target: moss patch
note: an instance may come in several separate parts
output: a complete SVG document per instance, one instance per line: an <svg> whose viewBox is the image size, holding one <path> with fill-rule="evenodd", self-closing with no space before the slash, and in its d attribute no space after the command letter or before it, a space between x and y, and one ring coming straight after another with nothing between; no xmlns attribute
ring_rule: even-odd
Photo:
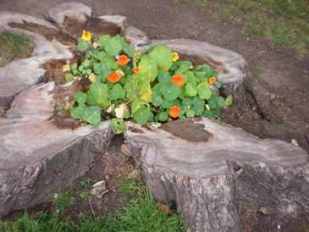
<svg viewBox="0 0 309 232"><path fill-rule="evenodd" d="M33 44L30 39L26 36L18 33L5 31L0 33L0 67L4 66L13 60L19 58L24 58L28 57L32 54L33 48Z"/></svg>

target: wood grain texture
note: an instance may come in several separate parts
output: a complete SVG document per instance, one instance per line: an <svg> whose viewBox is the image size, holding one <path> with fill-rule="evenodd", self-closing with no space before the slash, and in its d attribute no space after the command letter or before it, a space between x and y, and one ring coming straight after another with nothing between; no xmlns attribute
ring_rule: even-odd
<svg viewBox="0 0 309 232"><path fill-rule="evenodd" d="M240 129L204 118L191 123L202 125L204 130L211 135L207 140L195 142L184 139L162 129L147 129L137 125L131 124L126 135L126 144L131 154L141 166L146 183L159 201L170 204L176 203L178 209L184 217L186 223L190 228L192 232L222 232L241 231L242 224L246 219L239 213L246 210L241 207L250 203L254 212L258 214L260 207L265 207L274 214L278 223L289 223L294 216L304 214L309 208L309 193L302 190L309 188L308 175L309 171L308 154L299 147L278 140L260 139L247 133ZM175 127L179 127L179 122L173 122ZM302 207L294 207L301 201ZM283 205L291 210L282 210Z"/></svg>

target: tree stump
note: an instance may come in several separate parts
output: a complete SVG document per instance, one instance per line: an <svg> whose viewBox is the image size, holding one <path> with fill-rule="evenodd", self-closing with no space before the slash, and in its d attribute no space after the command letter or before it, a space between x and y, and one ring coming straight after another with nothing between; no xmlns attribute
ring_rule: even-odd
<svg viewBox="0 0 309 232"><path fill-rule="evenodd" d="M85 126L74 130L57 128L51 119L54 112L54 98L53 98L55 86L53 82L36 86L24 91L15 97L11 107L7 112L5 118L0 118L0 217L14 210L32 207L40 203L45 202L56 192L69 185L77 178L84 175L91 167L97 154L105 151L110 142L113 135L108 122L102 123L100 127L96 128Z"/></svg>
<svg viewBox="0 0 309 232"><path fill-rule="evenodd" d="M308 218L309 202L309 171L308 154L299 147L278 140L260 139L240 129L204 118L197 121L174 121L161 128L146 128L133 124L129 124L125 143L130 153L141 166L145 181L157 200L171 205L176 204L191 232L285 231L299 231L294 229L305 225ZM294 228L291 230L284 230L288 228Z"/></svg>

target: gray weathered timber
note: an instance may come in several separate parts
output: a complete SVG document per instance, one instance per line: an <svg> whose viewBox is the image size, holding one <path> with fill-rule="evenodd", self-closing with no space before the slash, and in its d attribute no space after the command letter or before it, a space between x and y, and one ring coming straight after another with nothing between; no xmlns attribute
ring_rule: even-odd
<svg viewBox="0 0 309 232"><path fill-rule="evenodd" d="M46 83L26 90L19 94L15 99L10 110L6 113L6 118L0 118L0 217L14 210L32 207L40 203L45 202L50 198L52 194L71 184L75 179L85 174L91 167L97 154L105 151L112 137L112 133L108 122L104 122L97 128L93 128L89 126L84 126L74 130L57 128L50 119L54 111L53 91L55 87L54 83Z"/></svg>
<svg viewBox="0 0 309 232"><path fill-rule="evenodd" d="M92 8L82 3L76 2L67 2L69 3L65 3L59 4L49 10L47 15L48 19L49 19L54 22L57 23L58 26L62 27L65 19L66 17L73 18L78 21L81 22L86 22L87 18L91 16L92 14Z"/></svg>
<svg viewBox="0 0 309 232"><path fill-rule="evenodd" d="M8 23L23 23L23 21L44 26L48 28L55 29L55 27L47 21L33 17L27 15L9 12L0 12L0 31L11 31L23 33L30 37L34 45L34 49L31 57L28 58L15 60L3 67L0 67L0 106L4 107L8 107L14 96L21 91L39 82L39 81L44 75L45 71L41 66L50 59L69 59L73 57L73 55L69 49L57 41L48 41L46 38L39 34L30 32L22 29L15 29L10 27Z"/></svg>
<svg viewBox="0 0 309 232"><path fill-rule="evenodd" d="M277 226L288 225L294 219L302 220L301 215L307 215L309 208L309 170L308 154L299 147L281 141L267 139L263 140L249 134L240 129L204 118L192 124L201 126L194 133L199 134L207 131L203 142L200 138L195 141L185 136L185 129L189 124L182 128L182 122L172 122L170 129L147 129L131 123L126 136L126 145L130 153L142 167L144 179L157 200L170 204L176 203L178 209L182 214L186 223L193 232L234 232L245 231L242 224L255 225L256 221L248 221L246 215L250 212L257 213L261 211L271 212L272 221L268 231L277 231Z"/></svg>

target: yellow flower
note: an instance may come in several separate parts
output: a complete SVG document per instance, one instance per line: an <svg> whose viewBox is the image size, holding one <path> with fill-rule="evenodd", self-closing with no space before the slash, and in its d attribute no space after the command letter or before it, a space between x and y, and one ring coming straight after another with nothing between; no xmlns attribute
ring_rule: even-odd
<svg viewBox="0 0 309 232"><path fill-rule="evenodd" d="M65 64L64 66L63 64L62 71L65 72L69 72L70 70L70 64Z"/></svg>
<svg viewBox="0 0 309 232"><path fill-rule="evenodd" d="M173 52L172 55L172 61L175 62L179 60L180 58L179 54L177 52Z"/></svg>
<svg viewBox="0 0 309 232"><path fill-rule="evenodd" d="M217 79L214 75L212 78L211 76L208 80L208 84L210 85L214 85L217 81Z"/></svg>
<svg viewBox="0 0 309 232"><path fill-rule="evenodd" d="M96 81L96 75L92 73L88 76L88 78L92 83Z"/></svg>
<svg viewBox="0 0 309 232"><path fill-rule="evenodd" d="M91 32L84 30L83 30L81 38L82 40L90 42L91 41L93 36Z"/></svg>

